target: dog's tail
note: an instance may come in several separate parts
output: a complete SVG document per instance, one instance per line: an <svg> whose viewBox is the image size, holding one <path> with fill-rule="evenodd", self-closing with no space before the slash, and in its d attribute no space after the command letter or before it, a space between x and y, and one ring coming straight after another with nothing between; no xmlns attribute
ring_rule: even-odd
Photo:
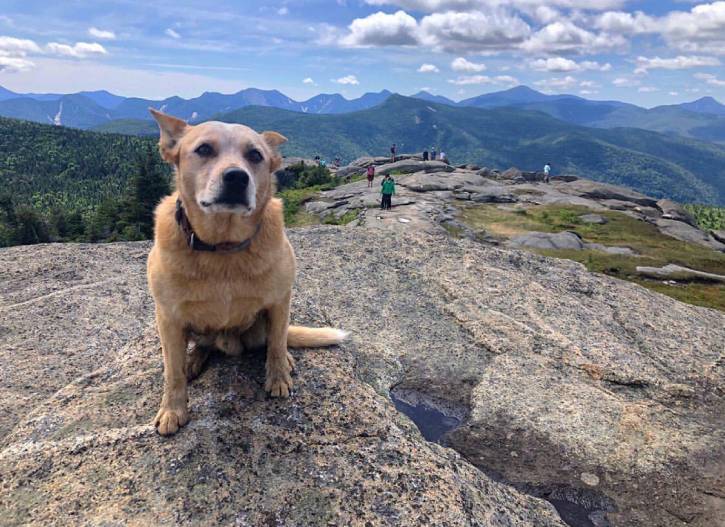
<svg viewBox="0 0 725 527"><path fill-rule="evenodd" d="M288 329L287 345L290 347L302 348L307 347L322 347L335 345L340 343L348 337L349 333L345 331L329 327L321 328L311 328L291 325Z"/></svg>

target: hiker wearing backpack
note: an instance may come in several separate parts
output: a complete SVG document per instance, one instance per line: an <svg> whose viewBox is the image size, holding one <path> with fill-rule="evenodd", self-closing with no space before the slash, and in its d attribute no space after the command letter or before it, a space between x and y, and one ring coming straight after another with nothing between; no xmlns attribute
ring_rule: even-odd
<svg viewBox="0 0 725 527"><path fill-rule="evenodd" d="M396 150L397 148L395 143L391 146L390 150L391 156L391 161L394 162L396 161Z"/></svg>
<svg viewBox="0 0 725 527"><path fill-rule="evenodd" d="M381 210L390 210L392 206L392 197L395 193L395 182L393 178L389 175L386 175L381 183L381 191L382 197L381 206Z"/></svg>
<svg viewBox="0 0 725 527"><path fill-rule="evenodd" d="M372 188L372 184L374 179L375 173L375 166L371 164L367 168L367 172L368 188Z"/></svg>

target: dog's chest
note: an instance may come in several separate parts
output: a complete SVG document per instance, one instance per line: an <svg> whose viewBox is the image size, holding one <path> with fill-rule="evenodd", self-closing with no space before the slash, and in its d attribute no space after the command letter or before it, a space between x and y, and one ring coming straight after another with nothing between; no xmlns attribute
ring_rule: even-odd
<svg viewBox="0 0 725 527"><path fill-rule="evenodd" d="M210 329L217 330L232 328L249 327L254 321L257 315L264 307L264 297L243 284L220 281L218 282L208 282L202 287L197 289L198 293L183 303L184 317L192 327L202 330Z"/></svg>

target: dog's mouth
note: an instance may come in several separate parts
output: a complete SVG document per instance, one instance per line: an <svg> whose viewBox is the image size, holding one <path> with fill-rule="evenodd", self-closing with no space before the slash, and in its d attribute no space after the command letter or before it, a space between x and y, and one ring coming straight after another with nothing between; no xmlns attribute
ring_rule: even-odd
<svg viewBox="0 0 725 527"><path fill-rule="evenodd" d="M221 196L212 201L204 200L200 200L199 203L204 211L211 213L222 212L250 214L253 210L253 206L249 204L246 198L232 198Z"/></svg>

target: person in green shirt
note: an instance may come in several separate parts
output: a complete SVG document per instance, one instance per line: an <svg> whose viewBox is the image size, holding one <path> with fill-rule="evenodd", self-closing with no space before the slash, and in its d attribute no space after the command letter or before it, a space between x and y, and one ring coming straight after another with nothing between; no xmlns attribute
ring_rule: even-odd
<svg viewBox="0 0 725 527"><path fill-rule="evenodd" d="M392 205L392 197L395 193L395 181L390 175L386 175L381 183L381 191L382 195L381 208L383 210L389 210Z"/></svg>

